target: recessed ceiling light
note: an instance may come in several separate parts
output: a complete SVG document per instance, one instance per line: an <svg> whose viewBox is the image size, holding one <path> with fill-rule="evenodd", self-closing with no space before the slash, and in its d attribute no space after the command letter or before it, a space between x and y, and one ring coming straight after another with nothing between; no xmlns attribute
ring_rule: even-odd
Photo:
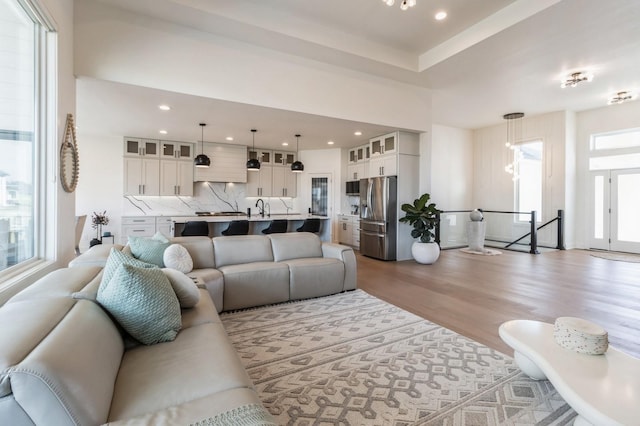
<svg viewBox="0 0 640 426"><path fill-rule="evenodd" d="M442 20L444 20L447 16L447 12L443 11L440 11L435 14L435 19L439 21Z"/></svg>
<svg viewBox="0 0 640 426"><path fill-rule="evenodd" d="M333 145L334 143L334 141L328 141L327 144L329 145Z"/></svg>
<svg viewBox="0 0 640 426"><path fill-rule="evenodd" d="M354 135L359 136L363 135L362 134L362 132L361 131L358 131L354 132Z"/></svg>
<svg viewBox="0 0 640 426"><path fill-rule="evenodd" d="M170 106L165 104L162 104L158 106L159 109L164 111L168 111L172 108Z"/></svg>
<svg viewBox="0 0 640 426"><path fill-rule="evenodd" d="M159 133L165 135L168 133L166 130L159 130Z"/></svg>
<svg viewBox="0 0 640 426"><path fill-rule="evenodd" d="M229 136L228 135L225 139L228 141L233 141L234 139L233 137Z"/></svg>
<svg viewBox="0 0 640 426"><path fill-rule="evenodd" d="M282 142L282 146L288 146L289 145L288 142Z"/></svg>

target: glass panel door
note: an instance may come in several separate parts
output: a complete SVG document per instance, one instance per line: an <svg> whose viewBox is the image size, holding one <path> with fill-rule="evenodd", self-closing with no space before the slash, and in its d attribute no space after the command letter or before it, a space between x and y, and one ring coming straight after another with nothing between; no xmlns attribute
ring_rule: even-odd
<svg viewBox="0 0 640 426"><path fill-rule="evenodd" d="M312 177L312 189L311 193L312 197L311 204L311 213L315 215L327 216L328 210L328 177Z"/></svg>
<svg viewBox="0 0 640 426"><path fill-rule="evenodd" d="M638 193L640 186L640 169L630 169L626 170L611 171L611 250L640 253L640 199Z"/></svg>

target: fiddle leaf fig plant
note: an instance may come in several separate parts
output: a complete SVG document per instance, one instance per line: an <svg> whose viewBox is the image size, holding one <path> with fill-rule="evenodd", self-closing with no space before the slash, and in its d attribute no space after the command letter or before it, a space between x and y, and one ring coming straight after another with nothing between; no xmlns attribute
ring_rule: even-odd
<svg viewBox="0 0 640 426"><path fill-rule="evenodd" d="M430 194L426 193L419 198L414 200L413 204L406 203L401 206L401 210L405 212L405 216L399 219L400 222L407 223L413 226L411 233L412 238L419 238L420 242L425 243L433 242L435 238L434 230L438 220L437 214L440 212L436 207L435 203L429 203L430 198Z"/></svg>

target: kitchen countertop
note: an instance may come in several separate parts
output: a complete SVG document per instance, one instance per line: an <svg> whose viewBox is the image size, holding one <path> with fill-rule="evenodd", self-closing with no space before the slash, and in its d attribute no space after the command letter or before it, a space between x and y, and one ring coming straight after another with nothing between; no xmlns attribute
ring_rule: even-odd
<svg viewBox="0 0 640 426"><path fill-rule="evenodd" d="M323 220L327 220L330 218L326 216L311 215L296 213L291 213L289 214L273 214L270 216L252 215L249 219L246 214L218 216L172 216L171 220L176 223L184 223L188 221L224 222L229 222L235 220L248 220L252 222L269 221L277 219L285 219L293 221L296 220L302 221L308 218L317 218Z"/></svg>

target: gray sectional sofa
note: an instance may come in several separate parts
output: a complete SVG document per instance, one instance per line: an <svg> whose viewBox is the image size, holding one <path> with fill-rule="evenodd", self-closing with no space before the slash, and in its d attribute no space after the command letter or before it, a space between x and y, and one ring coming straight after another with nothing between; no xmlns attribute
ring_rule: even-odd
<svg viewBox="0 0 640 426"><path fill-rule="evenodd" d="M172 240L186 247L193 260L194 268L190 274L201 283L199 302L192 308L182 310L182 327L174 341L150 345L127 345L118 326L99 304L90 299L99 287L109 247L96 246L72 262L71 267L55 271L12 298L0 308L0 424L23 425L172 424L233 424L241 420L249 424L269 424L270 419L228 338L217 313L222 311L335 293L356 288L356 266L353 251L345 246L323 243L314 234L294 233L265 236L218 237L180 237Z"/></svg>

